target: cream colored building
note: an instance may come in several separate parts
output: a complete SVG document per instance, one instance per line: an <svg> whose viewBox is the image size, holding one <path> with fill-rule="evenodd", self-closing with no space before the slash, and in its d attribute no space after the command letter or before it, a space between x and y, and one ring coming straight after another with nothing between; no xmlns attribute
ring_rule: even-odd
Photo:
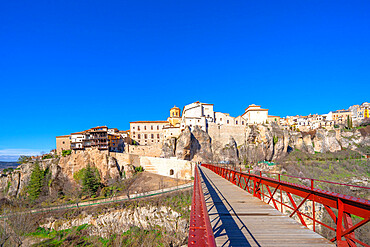
<svg viewBox="0 0 370 247"><path fill-rule="evenodd" d="M69 135L65 135L63 136L57 136L56 139L56 151L58 155L61 155L63 150L70 150L71 148L71 139L70 141L71 136Z"/></svg>
<svg viewBox="0 0 370 247"><path fill-rule="evenodd" d="M339 110L332 112L333 116L334 123L337 124L347 124L347 119L349 118L347 117L352 118L352 112L350 110L346 110L342 109L344 110Z"/></svg>
<svg viewBox="0 0 370 247"><path fill-rule="evenodd" d="M268 109L262 109L261 106L257 106L259 105L252 104L252 105L245 109L245 113L241 116L246 120L247 124L263 124L267 122L268 118Z"/></svg>
<svg viewBox="0 0 370 247"><path fill-rule="evenodd" d="M280 118L281 117L277 116L268 115L268 120L267 120L269 123L274 122L278 124L279 126L280 124Z"/></svg>
<svg viewBox="0 0 370 247"><path fill-rule="evenodd" d="M169 122L167 121L137 121L133 122L130 122L130 131L131 139L141 145L149 145L161 142L163 138L163 134L162 133L164 126L169 124Z"/></svg>

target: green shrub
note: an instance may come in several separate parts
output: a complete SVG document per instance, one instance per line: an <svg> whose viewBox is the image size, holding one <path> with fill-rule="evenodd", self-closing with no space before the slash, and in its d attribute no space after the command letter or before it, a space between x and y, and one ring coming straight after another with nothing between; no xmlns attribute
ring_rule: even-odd
<svg viewBox="0 0 370 247"><path fill-rule="evenodd" d="M274 136L273 139L273 144L275 145L278 141L278 136Z"/></svg>
<svg viewBox="0 0 370 247"><path fill-rule="evenodd" d="M139 167L135 167L135 171L136 173L141 172L145 171L144 170L142 166L137 166Z"/></svg>
<svg viewBox="0 0 370 247"><path fill-rule="evenodd" d="M32 171L29 183L28 182L27 190L29 197L32 201L36 200L39 196L40 195L42 186L43 186L44 172L40 167L38 163L35 163L35 164Z"/></svg>
<svg viewBox="0 0 370 247"><path fill-rule="evenodd" d="M43 161L44 159L48 159L53 158L53 156L49 154L46 155L42 157Z"/></svg>
<svg viewBox="0 0 370 247"><path fill-rule="evenodd" d="M66 156L71 154L71 150L63 150L62 152L62 156L65 157L66 157Z"/></svg>

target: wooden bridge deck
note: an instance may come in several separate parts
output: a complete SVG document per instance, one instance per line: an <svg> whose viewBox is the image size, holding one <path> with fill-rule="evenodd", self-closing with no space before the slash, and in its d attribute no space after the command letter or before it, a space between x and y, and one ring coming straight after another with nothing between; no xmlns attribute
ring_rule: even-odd
<svg viewBox="0 0 370 247"><path fill-rule="evenodd" d="M257 198L206 168L202 167L200 169L202 183L202 187L206 203L217 246L307 246L318 247L329 246L333 247L335 245L318 234L300 224L293 219L284 215L269 205L263 202Z"/></svg>

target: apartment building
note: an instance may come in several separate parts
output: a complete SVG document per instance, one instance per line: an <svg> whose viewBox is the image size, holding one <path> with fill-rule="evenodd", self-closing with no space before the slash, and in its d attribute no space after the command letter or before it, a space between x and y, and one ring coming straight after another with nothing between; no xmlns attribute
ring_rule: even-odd
<svg viewBox="0 0 370 247"><path fill-rule="evenodd" d="M83 132L81 132L71 133L71 144L70 148L73 150L80 150L84 149L84 145L83 143L86 137L85 132L84 130Z"/></svg>

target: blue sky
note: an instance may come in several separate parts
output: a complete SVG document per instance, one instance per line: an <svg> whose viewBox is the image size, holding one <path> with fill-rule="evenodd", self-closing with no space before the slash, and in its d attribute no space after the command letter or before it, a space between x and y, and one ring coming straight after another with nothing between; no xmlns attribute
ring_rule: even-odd
<svg viewBox="0 0 370 247"><path fill-rule="evenodd" d="M254 103L270 109L269 113L280 116L315 113L326 113L331 110L340 109L369 100L370 78L370 1L122 1L2 1L0 5L0 76L1 90L0 101L2 108L0 120L0 160L8 154L47 151L55 147L55 136L66 134L99 125L128 129L130 120L165 120L171 107L175 105L182 107L196 100L215 104L215 110L229 113L233 116L241 115L248 105Z"/></svg>

